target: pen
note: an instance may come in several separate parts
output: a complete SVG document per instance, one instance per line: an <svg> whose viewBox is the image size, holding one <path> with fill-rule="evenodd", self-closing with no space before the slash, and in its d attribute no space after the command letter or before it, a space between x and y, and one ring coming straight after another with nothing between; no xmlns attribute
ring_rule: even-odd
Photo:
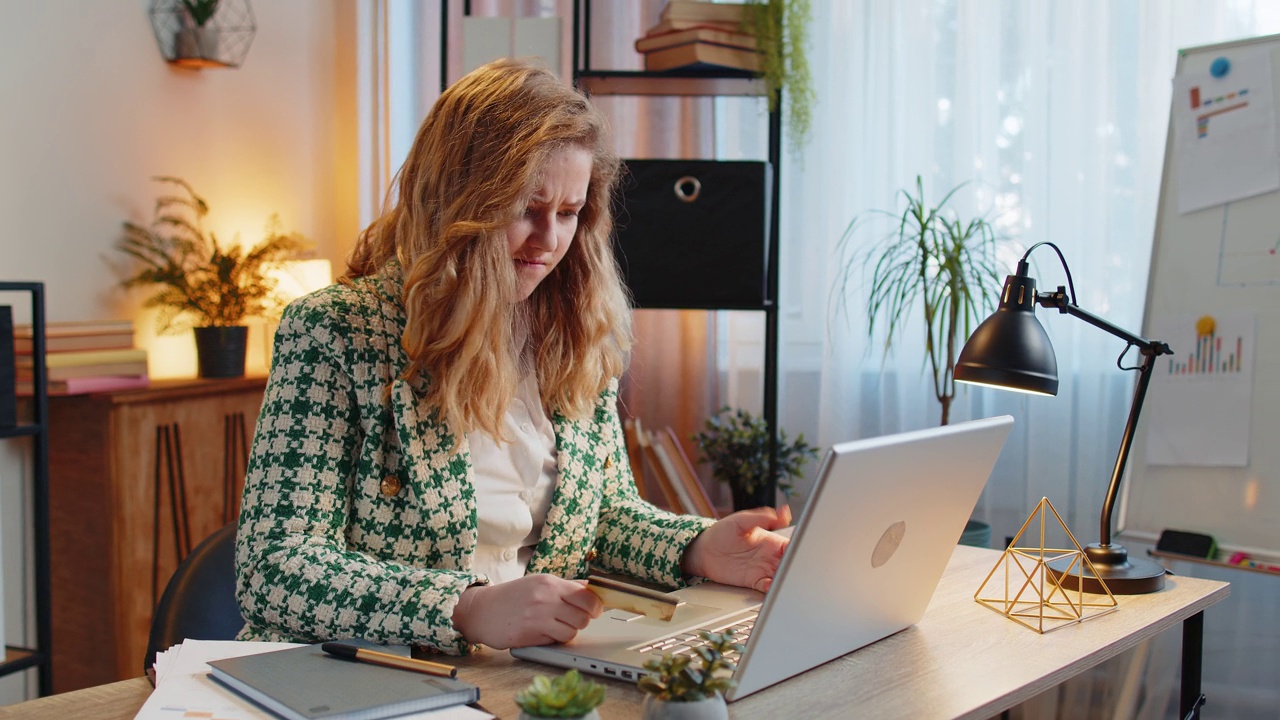
<svg viewBox="0 0 1280 720"><path fill-rule="evenodd" d="M341 642L324 642L321 647L326 653L339 657L356 661L418 672L443 677L456 678L457 669L452 666L425 660L416 659L358 647Z"/></svg>

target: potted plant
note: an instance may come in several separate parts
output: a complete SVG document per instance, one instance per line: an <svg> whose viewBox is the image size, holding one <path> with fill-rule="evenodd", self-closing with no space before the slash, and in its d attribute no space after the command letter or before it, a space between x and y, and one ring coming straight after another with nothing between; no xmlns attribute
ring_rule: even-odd
<svg viewBox="0 0 1280 720"><path fill-rule="evenodd" d="M521 709L521 720L536 718L577 718L587 720L600 720L596 708L604 701L605 689L601 684L584 679L577 670L572 669L559 677L551 679L543 675L537 676L530 685L516 695L515 702Z"/></svg>
<svg viewBox="0 0 1280 720"><path fill-rule="evenodd" d="M218 28L209 24L219 9L220 0L180 0L179 5L180 24L175 39L175 59L193 58L204 59L213 59L217 57L219 39Z"/></svg>
<svg viewBox="0 0 1280 720"><path fill-rule="evenodd" d="M735 411L725 407L706 421L704 430L692 436L698 447L701 461L710 463L714 478L729 484L735 510L774 505L774 498L768 496L771 484L788 494L793 486L790 480L801 475L806 464L817 457L817 449L807 443L802 432L794 442L789 442L785 430L779 431L777 438L777 472L773 479L776 483L769 483L770 455L772 438L768 424L765 420L740 409Z"/></svg>
<svg viewBox="0 0 1280 720"><path fill-rule="evenodd" d="M121 282L124 287L155 287L143 306L160 308L158 319L160 332L176 332L194 325L200 377L238 377L243 375L247 335L246 318L269 314L279 309L282 302L275 294L276 284L267 272L271 264L296 257L307 245L300 235L280 233L276 216L269 221L267 236L247 251L237 245L223 249L213 234L205 230L203 223L209 206L184 179L164 176L153 179L176 187L181 192L159 196L150 227L125 221L124 236L115 247L138 262L139 267Z"/></svg>
<svg viewBox="0 0 1280 720"><path fill-rule="evenodd" d="M941 425L948 425L951 405L955 396L954 369L961 345L971 332L994 308L1001 286L995 255L996 233L984 217L963 220L946 204L964 184L952 189L933 207L925 200L922 177L916 176L916 195L904 189L897 193L904 206L900 212L876 210L869 214L892 218L896 229L863 253L847 253L858 232L861 218L855 217L846 230L839 245L849 259L843 266L840 297L845 297L853 278L871 268L871 281L866 313L869 335L873 335L878 324L883 324L885 332L884 354L888 353L895 339L904 333L914 307L922 309L927 364L931 372L935 397L941 405Z"/></svg>
<svg viewBox="0 0 1280 720"><path fill-rule="evenodd" d="M812 112L815 96L807 57L808 41L808 28L812 16L810 0L750 0L744 16L743 30L755 37L762 52L763 71L769 110L775 110L785 94L787 102L787 130L789 144L793 151L798 151L804 144L811 126Z"/></svg>
<svg viewBox="0 0 1280 720"><path fill-rule="evenodd" d="M731 677L736 665L726 657L730 652L741 653L745 647L735 642L732 635L702 631L699 635L706 643L696 648L693 655L675 655L668 653L645 662L644 669L648 672L639 681L639 688L647 694L642 707L642 717L646 720L717 720L729 718L723 694L737 683Z"/></svg>

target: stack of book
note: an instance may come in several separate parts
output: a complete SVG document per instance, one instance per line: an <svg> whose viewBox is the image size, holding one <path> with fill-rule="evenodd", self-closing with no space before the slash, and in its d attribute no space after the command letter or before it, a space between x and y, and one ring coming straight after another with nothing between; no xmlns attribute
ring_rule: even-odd
<svg viewBox="0 0 1280 720"><path fill-rule="evenodd" d="M636 51L644 54L646 71L661 71L679 68L707 69L712 68L728 68L758 72L763 68L762 57L755 36L744 31L743 23L748 6L741 3L713 3L700 0L670 0L661 12L661 21L635 42Z"/></svg>
<svg viewBox="0 0 1280 720"><path fill-rule="evenodd" d="M134 333L131 321L90 321L86 322L56 322L46 324L46 374L48 394L63 395L142 387L148 384L147 350L134 347ZM30 325L21 325L14 328L14 341L16 356L16 390L19 395L29 395L33 392L34 372L32 329Z"/></svg>

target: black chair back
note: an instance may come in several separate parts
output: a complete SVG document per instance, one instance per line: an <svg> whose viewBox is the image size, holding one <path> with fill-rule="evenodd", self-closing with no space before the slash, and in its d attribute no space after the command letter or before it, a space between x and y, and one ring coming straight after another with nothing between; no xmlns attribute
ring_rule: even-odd
<svg viewBox="0 0 1280 720"><path fill-rule="evenodd" d="M156 654L186 639L219 640L233 640L245 624L235 598L234 546L237 523L233 521L208 536L181 562L170 579L153 615L144 667L144 671L150 670L154 663Z"/></svg>

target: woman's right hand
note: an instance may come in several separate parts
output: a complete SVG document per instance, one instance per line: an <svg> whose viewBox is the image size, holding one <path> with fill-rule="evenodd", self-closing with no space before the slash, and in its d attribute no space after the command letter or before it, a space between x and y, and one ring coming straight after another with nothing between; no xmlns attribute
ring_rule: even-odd
<svg viewBox="0 0 1280 720"><path fill-rule="evenodd" d="M603 606L599 598L580 581L568 580L549 574L533 574L501 584L470 587L462 593L452 615L453 625L468 641L499 649L568 642L592 619L602 614Z"/></svg>

